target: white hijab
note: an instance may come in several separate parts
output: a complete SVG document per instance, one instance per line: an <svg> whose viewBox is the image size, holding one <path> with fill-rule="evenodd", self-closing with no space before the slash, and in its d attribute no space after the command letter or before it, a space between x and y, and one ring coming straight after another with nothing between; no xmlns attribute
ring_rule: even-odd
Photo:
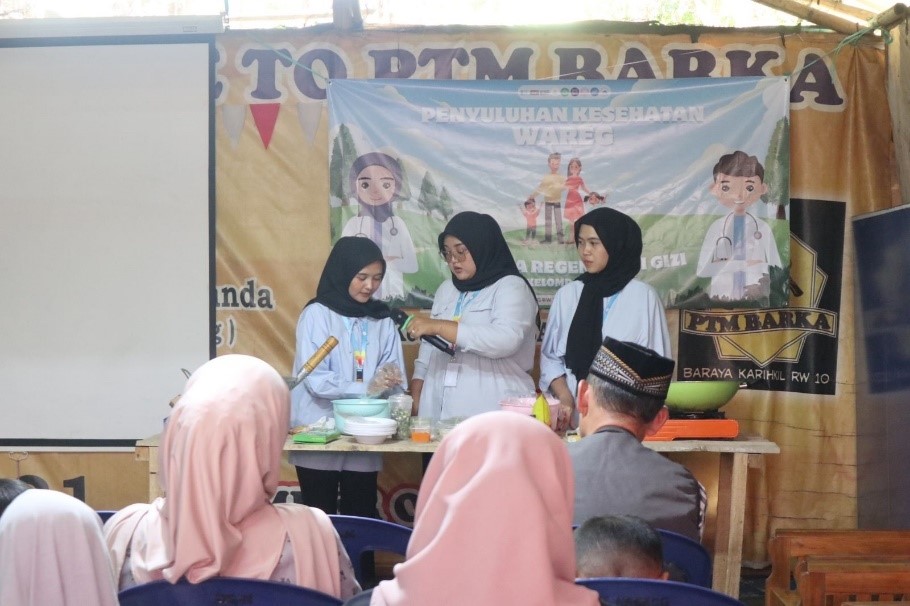
<svg viewBox="0 0 910 606"><path fill-rule="evenodd" d="M96 512L84 503L62 492L40 489L29 489L15 498L0 518L0 606L117 606L118 600L108 552L103 539L101 521Z"/></svg>

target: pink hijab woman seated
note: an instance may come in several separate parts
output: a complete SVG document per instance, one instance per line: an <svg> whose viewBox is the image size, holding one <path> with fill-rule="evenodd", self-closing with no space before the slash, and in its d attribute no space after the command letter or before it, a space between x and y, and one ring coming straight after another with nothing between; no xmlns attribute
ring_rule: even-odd
<svg viewBox="0 0 910 606"><path fill-rule="evenodd" d="M103 540L100 519L96 512L84 503L67 494L51 490L31 489L20 493L4 511L0 524L0 604L14 606L114 606L118 605L117 592L108 552Z"/></svg>
<svg viewBox="0 0 910 606"><path fill-rule="evenodd" d="M105 537L112 556L115 575L120 579L120 589L164 578L173 583L184 577L193 584L218 576L276 580L308 587L345 599L359 591L349 560L328 517L322 511L295 504L271 504L278 485L282 452L289 425L289 391L283 378L270 366L257 358L241 355L226 355L207 362L191 376L167 423L159 452L159 478L167 494L150 504L131 505L114 515L105 526Z"/></svg>
<svg viewBox="0 0 910 606"><path fill-rule="evenodd" d="M539 421L511 412L496 411L473 416L456 427L442 442L430 462L419 492L415 514L415 525L404 563L395 566L395 579L380 583L373 591L371 605L469 604L475 606L512 604L549 606L598 605L598 594L575 584L575 557L572 524L574 489L572 467L565 446L555 433Z"/></svg>

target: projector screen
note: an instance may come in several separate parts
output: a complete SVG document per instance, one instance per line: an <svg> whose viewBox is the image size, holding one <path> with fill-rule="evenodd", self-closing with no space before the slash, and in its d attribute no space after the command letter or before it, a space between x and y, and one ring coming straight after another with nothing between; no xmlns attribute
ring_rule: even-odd
<svg viewBox="0 0 910 606"><path fill-rule="evenodd" d="M46 44L33 40L21 47L4 40L0 52L0 277L3 284L0 308L0 446L124 446L160 431L171 398L179 392L185 380L181 368L194 369L213 356L213 176L210 40L179 42L142 38L143 43Z"/></svg>

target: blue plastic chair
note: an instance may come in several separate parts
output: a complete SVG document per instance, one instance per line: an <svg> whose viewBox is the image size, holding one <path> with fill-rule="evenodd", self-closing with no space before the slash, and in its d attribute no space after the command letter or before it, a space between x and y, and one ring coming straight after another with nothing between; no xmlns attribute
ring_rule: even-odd
<svg viewBox="0 0 910 606"><path fill-rule="evenodd" d="M225 577L216 577L194 585L183 580L175 584L162 580L155 581L126 589L119 593L120 606L218 606L222 605L269 606L291 604L295 606L341 606L343 602L333 596L311 589L289 584L260 580Z"/></svg>
<svg viewBox="0 0 910 606"><path fill-rule="evenodd" d="M681 572L684 578L673 579L711 589L713 578L713 568L710 554L702 544L686 536L670 531L662 529L657 529L661 537L662 543L664 560L666 564L672 564L677 570Z"/></svg>
<svg viewBox="0 0 910 606"><path fill-rule="evenodd" d="M745 606L742 602L723 593L688 583L650 579L616 578L592 578L590 579L577 579L576 584L590 588L598 592L603 604L610 606L626 604L663 606Z"/></svg>
<svg viewBox="0 0 910 606"><path fill-rule="evenodd" d="M379 519L332 514L329 516L352 562L356 579L363 585L366 580L362 576L361 556L364 552L379 551L389 552L404 556L412 533L411 528Z"/></svg>
<svg viewBox="0 0 910 606"><path fill-rule="evenodd" d="M118 511L116 510L96 510L96 512L101 519L102 523L104 523Z"/></svg>
<svg viewBox="0 0 910 606"><path fill-rule="evenodd" d="M369 606L372 596L373 589L370 589L360 593L344 602L344 606Z"/></svg>

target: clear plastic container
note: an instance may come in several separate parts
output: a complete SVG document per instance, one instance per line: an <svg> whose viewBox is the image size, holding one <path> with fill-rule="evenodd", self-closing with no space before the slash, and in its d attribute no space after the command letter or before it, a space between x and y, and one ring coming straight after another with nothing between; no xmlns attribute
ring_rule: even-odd
<svg viewBox="0 0 910 606"><path fill-rule="evenodd" d="M388 397L391 418L397 421L397 427L395 437L396 439L405 440L410 438L411 413L413 400L411 396L406 394L396 394Z"/></svg>
<svg viewBox="0 0 910 606"><path fill-rule="evenodd" d="M431 442L433 430L433 423L430 418L418 417L411 418L410 431L410 439L414 442L426 443Z"/></svg>

